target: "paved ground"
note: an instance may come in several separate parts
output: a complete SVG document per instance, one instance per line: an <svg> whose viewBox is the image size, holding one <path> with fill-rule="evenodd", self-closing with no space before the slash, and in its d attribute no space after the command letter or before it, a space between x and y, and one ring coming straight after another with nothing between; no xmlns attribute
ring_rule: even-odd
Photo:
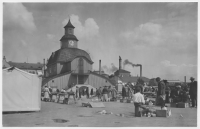
<svg viewBox="0 0 200 129"><path fill-rule="evenodd" d="M63 127L67 126L76 127L197 127L197 108L171 108L172 112L172 116L167 118L157 117L134 117L134 105L130 103L105 102L104 101L105 108L93 108L81 107L81 103L84 101L90 101L88 100L81 100L76 104L72 104L68 105L51 102L41 102L41 111L37 112L13 113L9 113L3 114L2 119L4 127ZM104 110L108 112L112 112L113 114L102 115L96 112ZM57 119L62 119L69 121L65 123L59 123L54 120ZM118 116L115 114L120 114L124 114L124 117Z"/></svg>

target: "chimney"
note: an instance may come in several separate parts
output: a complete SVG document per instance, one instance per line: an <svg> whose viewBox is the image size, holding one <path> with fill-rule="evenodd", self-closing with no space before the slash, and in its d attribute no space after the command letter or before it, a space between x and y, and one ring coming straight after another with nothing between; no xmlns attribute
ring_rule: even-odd
<svg viewBox="0 0 200 129"><path fill-rule="evenodd" d="M186 85L186 76L184 76L184 79Z"/></svg>
<svg viewBox="0 0 200 129"><path fill-rule="evenodd" d="M121 60L122 60L120 56L119 57L119 72L121 69L121 62L122 64Z"/></svg>
<svg viewBox="0 0 200 129"><path fill-rule="evenodd" d="M101 74L101 60L99 60L99 74Z"/></svg>
<svg viewBox="0 0 200 129"><path fill-rule="evenodd" d="M45 71L45 59L43 59L43 65Z"/></svg>
<svg viewBox="0 0 200 129"><path fill-rule="evenodd" d="M140 65L140 77L142 77L142 65Z"/></svg>
<svg viewBox="0 0 200 129"><path fill-rule="evenodd" d="M4 55L3 60L7 61L6 60L6 57Z"/></svg>

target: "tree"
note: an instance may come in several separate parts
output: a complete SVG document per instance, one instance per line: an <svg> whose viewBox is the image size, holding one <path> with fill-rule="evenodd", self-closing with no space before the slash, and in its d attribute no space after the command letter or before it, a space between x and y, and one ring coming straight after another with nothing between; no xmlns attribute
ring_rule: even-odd
<svg viewBox="0 0 200 129"><path fill-rule="evenodd" d="M144 80L142 78L138 78L137 83L137 85L140 84L144 86Z"/></svg>
<svg viewBox="0 0 200 129"><path fill-rule="evenodd" d="M158 86L158 84L155 78L153 78L149 80L149 86Z"/></svg>

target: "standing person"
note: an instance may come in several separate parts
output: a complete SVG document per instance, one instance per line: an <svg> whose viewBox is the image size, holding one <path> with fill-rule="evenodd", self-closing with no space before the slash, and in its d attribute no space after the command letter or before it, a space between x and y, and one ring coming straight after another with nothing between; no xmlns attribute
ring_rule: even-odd
<svg viewBox="0 0 200 129"><path fill-rule="evenodd" d="M49 101L52 101L52 88L50 87L48 87L50 93L49 96Z"/></svg>
<svg viewBox="0 0 200 129"><path fill-rule="evenodd" d="M93 96L93 88L91 88L90 95Z"/></svg>
<svg viewBox="0 0 200 129"><path fill-rule="evenodd" d="M99 101L101 98L101 94L100 91L101 93L100 88L98 89L96 88L96 95L98 98Z"/></svg>
<svg viewBox="0 0 200 129"><path fill-rule="evenodd" d="M103 94L102 94L103 92L103 88L101 87L99 88L100 96L101 101L103 101Z"/></svg>
<svg viewBox="0 0 200 129"><path fill-rule="evenodd" d="M82 91L80 87L79 89L79 99L81 99L81 95Z"/></svg>
<svg viewBox="0 0 200 129"><path fill-rule="evenodd" d="M71 96L72 96L74 100L75 104L76 102L75 92L71 89L73 88L71 88L70 92L66 93L68 94L68 99L67 104L69 104L70 95Z"/></svg>
<svg viewBox="0 0 200 129"><path fill-rule="evenodd" d="M86 91L86 95L88 99L89 97L89 88L87 86Z"/></svg>
<svg viewBox="0 0 200 129"><path fill-rule="evenodd" d="M55 102L57 98L57 93L58 95L57 90L57 88L55 87L52 88L52 94L51 92L52 96L52 99L51 100Z"/></svg>
<svg viewBox="0 0 200 129"><path fill-rule="evenodd" d="M111 86L109 86L108 91L108 103L110 100L112 95L111 91L112 93L111 88Z"/></svg>
<svg viewBox="0 0 200 129"><path fill-rule="evenodd" d="M78 98L79 94L79 89L77 85L76 87L76 100Z"/></svg>
<svg viewBox="0 0 200 129"><path fill-rule="evenodd" d="M157 77L156 80L158 84L157 98L158 102L160 99L160 105L162 109L165 105L165 85L163 81L161 81L160 77Z"/></svg>
<svg viewBox="0 0 200 129"><path fill-rule="evenodd" d="M168 85L168 81L167 80L163 80L163 81L165 84L166 88L165 92L166 96L165 102L168 103L169 103L170 89Z"/></svg>
<svg viewBox="0 0 200 129"><path fill-rule="evenodd" d="M103 102L106 101L108 101L108 91L107 86L104 86L102 93L103 95Z"/></svg>
<svg viewBox="0 0 200 129"><path fill-rule="evenodd" d="M126 84L125 89L125 94L127 100L128 97L128 88Z"/></svg>
<svg viewBox="0 0 200 129"><path fill-rule="evenodd" d="M122 88L122 95L123 99L124 99L126 95L126 91L124 85Z"/></svg>
<svg viewBox="0 0 200 129"><path fill-rule="evenodd" d="M137 94L134 94L133 100L135 108L135 116L137 117L141 116L139 114L139 109L142 104L145 104L144 96L139 92L141 92L141 88L138 87L135 89L136 93Z"/></svg>
<svg viewBox="0 0 200 129"><path fill-rule="evenodd" d="M193 81L196 80L192 77L189 79L191 80L189 93L192 103L192 107L196 107L195 106L197 107L197 81Z"/></svg>
<svg viewBox="0 0 200 129"><path fill-rule="evenodd" d="M112 98L115 102L117 98L117 91L115 87L112 88L112 94L111 92L112 96Z"/></svg>
<svg viewBox="0 0 200 129"><path fill-rule="evenodd" d="M44 92L44 101L46 102L50 100L50 94L51 94L48 87L46 86L45 85Z"/></svg>

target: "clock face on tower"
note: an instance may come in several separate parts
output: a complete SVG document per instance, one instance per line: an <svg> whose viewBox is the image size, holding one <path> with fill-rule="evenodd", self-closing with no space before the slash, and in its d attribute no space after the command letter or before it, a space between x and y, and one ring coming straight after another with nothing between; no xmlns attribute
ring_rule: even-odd
<svg viewBox="0 0 200 129"><path fill-rule="evenodd" d="M74 41L73 40L69 40L69 44L70 46L74 46Z"/></svg>

